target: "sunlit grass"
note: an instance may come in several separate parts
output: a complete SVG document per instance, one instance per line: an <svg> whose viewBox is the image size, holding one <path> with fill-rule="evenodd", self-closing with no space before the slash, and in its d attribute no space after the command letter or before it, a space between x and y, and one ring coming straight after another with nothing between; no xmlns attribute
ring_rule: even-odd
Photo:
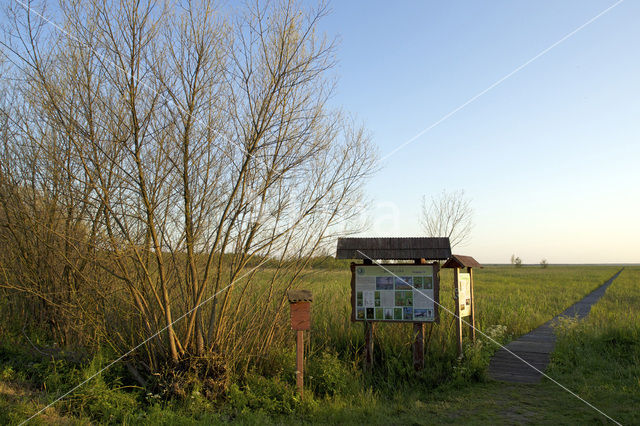
<svg viewBox="0 0 640 426"><path fill-rule="evenodd" d="M617 271L618 267L582 266L521 267L521 268L495 266L474 270L474 278L476 313L476 326L482 330L497 325L506 326L507 335L516 337L528 332L552 318L599 286ZM362 343L362 324L350 322L350 272L346 270L308 272L300 286L313 290L314 300L312 309L313 321L313 340L319 346L339 348L356 347ZM394 341L399 345L410 345L411 325L403 324L387 324L379 323L377 327L378 341ZM451 325L452 315L441 308L440 313L441 319L440 324L436 324L432 333L432 341L450 341L455 331ZM453 275L451 270L443 269L441 273L440 303L453 312Z"/></svg>
<svg viewBox="0 0 640 426"><path fill-rule="evenodd" d="M312 321L307 354L306 398L301 402L295 394L294 335L290 330L268 356L254 360L255 369L236 377L225 399L212 403L195 394L183 402L162 401L141 391L129 400L132 390L116 389L113 378L87 385L86 390L57 405L59 411L52 414L99 422L119 420L130 424L190 424L234 421L247 424L312 422L354 424L421 423L428 417L435 423L510 423L519 422L566 423L575 420L598 421L598 414L550 382L534 385L508 385L485 381L483 374L494 346L480 336L475 347L466 338L465 359L458 361L451 315L441 310L441 323L427 326L428 344L423 372L414 373L411 360L412 328L410 324L376 324L374 373L362 373L361 351L364 341L362 324L350 322L350 271L343 265L337 268L309 269L297 287L313 290ZM587 320L578 325L568 323L563 329L550 374L616 415L623 423L638 422L633 407L639 403L638 341L640 296L640 268L625 270L593 309ZM570 266L530 267L493 266L474 271L477 320L478 329L489 332L502 331L494 336L503 342L528 332L561 312L607 280L617 271L617 267ZM51 394L33 394L31 398L0 395L0 418L13 424L30 412L28 399L38 398L40 406L55 397L55 389L46 388ZM441 272L441 303L452 310L453 276L449 269ZM44 382L52 383L51 367L46 364L13 363L5 357L4 369L11 365L28 372L38 368ZM29 373L10 373L35 390L42 389L40 384L29 384ZM83 374L72 368L73 375L61 376L57 371L54 378L74 381L74 375ZM262 278L258 277L252 290L260 291ZM245 301L250 305L255 300L249 292ZM617 408L616 401L622 401L626 408ZM288 313L278 321L288 323ZM100 365L80 367L88 371ZM469 413L469 417L460 417L460 412ZM19 386L20 381L13 381L10 386ZM104 392L104 402L97 396ZM130 405L138 400L136 409Z"/></svg>
<svg viewBox="0 0 640 426"><path fill-rule="evenodd" d="M559 331L559 337L550 372L580 395L615 419L627 424L638 424L640 420L640 334L640 268L626 268L614 282L597 304L593 306L588 317L581 322L567 321Z"/></svg>

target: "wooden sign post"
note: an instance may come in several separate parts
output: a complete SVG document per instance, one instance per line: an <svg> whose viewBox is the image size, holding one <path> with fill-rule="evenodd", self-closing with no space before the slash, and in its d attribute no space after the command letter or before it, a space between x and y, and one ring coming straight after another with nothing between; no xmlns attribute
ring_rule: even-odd
<svg viewBox="0 0 640 426"><path fill-rule="evenodd" d="M469 315L469 334L474 344L475 342L475 314L473 284L473 278L472 267L482 267L476 260L469 256L453 255L443 266L443 268L454 268L454 298L455 308L458 351L459 356L463 357L463 337L462 318ZM468 272L462 274L460 270L466 267Z"/></svg>
<svg viewBox="0 0 640 426"><path fill-rule="evenodd" d="M373 368L374 340L375 326L377 322L402 322L411 324L413 329L413 364L416 371L424 368L424 344L425 324L439 322L439 265L437 261L429 262L425 259L440 260L448 259L451 253L449 238L339 238L336 259L362 259L362 264L351 263L351 301L352 311L351 320L364 322L364 344L363 357L364 369L369 371ZM379 263L378 260L405 261L404 263Z"/></svg>
<svg viewBox="0 0 640 426"><path fill-rule="evenodd" d="M413 322L413 364L415 372L424 369L424 339L426 326L426 322ZM434 262L430 265L433 267L433 276L434 300L439 302L439 290L440 286L439 281L439 263ZM424 259L416 259L415 263L419 265L428 265L427 261ZM439 310L435 308L435 313L434 322L437 323L439 322L438 314Z"/></svg>
<svg viewBox="0 0 640 426"><path fill-rule="evenodd" d="M463 354L463 346L462 323L462 319L463 311L465 308L464 300L461 300L460 295L460 289L461 285L460 280L460 269L455 267L454 274L454 302L456 307L455 312L456 330L458 349L458 354L461 358Z"/></svg>
<svg viewBox="0 0 640 426"><path fill-rule="evenodd" d="M414 370L418 371L424 369L424 340L425 322L413 322L413 362ZM416 259L415 262L418 265L427 263L425 259Z"/></svg>
<svg viewBox="0 0 640 426"><path fill-rule="evenodd" d="M290 304L291 325L292 329L296 331L296 350L297 354L296 361L296 385L301 398L303 397L304 375L304 330L310 330L310 305L312 301L312 293L308 290L290 290L287 294Z"/></svg>
<svg viewBox="0 0 640 426"><path fill-rule="evenodd" d="M364 324L364 371L371 371L373 367L374 345L374 339L375 323L372 321L365 321ZM355 270L356 264L351 262L352 282L352 289L355 288ZM374 263L369 259L365 259L363 262L364 265L371 265ZM356 294L352 290L352 297L354 304Z"/></svg>
<svg viewBox="0 0 640 426"><path fill-rule="evenodd" d="M471 301L470 310L470 323L469 328L472 341L475 345L476 339L475 318L474 295L473 275L472 270L472 266L467 268L470 280L470 297Z"/></svg>

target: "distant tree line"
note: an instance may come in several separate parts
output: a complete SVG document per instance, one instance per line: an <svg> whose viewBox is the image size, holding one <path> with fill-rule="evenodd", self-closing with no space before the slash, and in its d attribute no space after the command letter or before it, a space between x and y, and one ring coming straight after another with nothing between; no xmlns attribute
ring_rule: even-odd
<svg viewBox="0 0 640 426"><path fill-rule="evenodd" d="M514 254L512 254L510 261L510 263L516 267L521 267L522 265L522 260ZM540 262L540 266L543 268L547 268L549 265L545 257Z"/></svg>

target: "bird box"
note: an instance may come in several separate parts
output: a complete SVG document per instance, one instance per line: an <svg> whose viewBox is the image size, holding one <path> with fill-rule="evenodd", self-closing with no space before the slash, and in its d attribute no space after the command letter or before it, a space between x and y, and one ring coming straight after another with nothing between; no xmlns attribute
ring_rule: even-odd
<svg viewBox="0 0 640 426"><path fill-rule="evenodd" d="M290 290L287 294L290 304L291 325L292 329L297 331L308 330L310 329L310 305L312 301L312 293L308 290Z"/></svg>

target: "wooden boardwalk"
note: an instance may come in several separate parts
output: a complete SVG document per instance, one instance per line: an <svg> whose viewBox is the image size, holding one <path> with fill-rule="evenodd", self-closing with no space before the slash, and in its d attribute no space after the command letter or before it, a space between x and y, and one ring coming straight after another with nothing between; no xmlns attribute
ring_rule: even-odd
<svg viewBox="0 0 640 426"><path fill-rule="evenodd" d="M553 329L553 324L561 317L577 317L582 320L590 311L591 306L603 296L607 288L622 271L618 271L615 275L584 298L568 308L560 314L534 330L507 344L506 348L541 371L545 370L550 360L550 355L554 350L556 338ZM543 375L501 347L494 355L490 362L489 369L489 377L495 380L518 383L538 383Z"/></svg>

